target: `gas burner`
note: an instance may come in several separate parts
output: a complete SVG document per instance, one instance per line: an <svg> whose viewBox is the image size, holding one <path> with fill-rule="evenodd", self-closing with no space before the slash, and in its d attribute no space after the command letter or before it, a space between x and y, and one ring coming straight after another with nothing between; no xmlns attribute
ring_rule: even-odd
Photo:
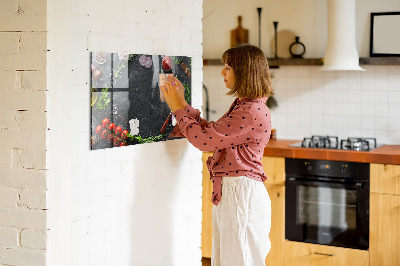
<svg viewBox="0 0 400 266"><path fill-rule="evenodd" d="M369 151L378 147L377 146L376 138L347 138L349 139L345 139L341 140L341 147L339 148L346 150L366 151Z"/></svg>
<svg viewBox="0 0 400 266"><path fill-rule="evenodd" d="M334 136L320 136L314 135L310 138L304 138L301 144L301 147L312 148L323 148L334 149L338 149L339 142L338 141L338 137Z"/></svg>
<svg viewBox="0 0 400 266"><path fill-rule="evenodd" d="M382 145L377 145L376 138L372 138L350 137L346 139L342 139L339 144L338 137L334 136L322 136L314 135L310 138L304 138L302 142L298 142L288 146L296 147L309 148L334 149L348 150L361 151L370 151L377 148Z"/></svg>

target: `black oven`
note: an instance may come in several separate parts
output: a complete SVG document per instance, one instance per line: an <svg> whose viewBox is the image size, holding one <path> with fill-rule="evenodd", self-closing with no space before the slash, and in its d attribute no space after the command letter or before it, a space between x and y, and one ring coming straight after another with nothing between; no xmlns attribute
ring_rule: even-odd
<svg viewBox="0 0 400 266"><path fill-rule="evenodd" d="M343 247L367 250L369 245L369 164L365 163L298 159L287 158L285 162L286 175L285 228L285 236L288 240Z"/></svg>

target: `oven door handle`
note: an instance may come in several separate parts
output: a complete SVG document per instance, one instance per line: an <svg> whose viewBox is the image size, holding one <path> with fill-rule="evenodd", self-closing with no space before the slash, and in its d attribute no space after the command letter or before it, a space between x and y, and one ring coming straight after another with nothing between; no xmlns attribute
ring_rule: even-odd
<svg viewBox="0 0 400 266"><path fill-rule="evenodd" d="M293 177L289 177L288 176L287 181L291 182L295 182L300 183L306 185L312 185L314 186L322 184L326 186L327 185L331 184L334 185L338 185L343 186L347 188L359 189L363 188L363 185L365 185L361 182L355 182L357 183L351 182L352 183L346 182L328 181L316 180L314 181L306 180L302 178Z"/></svg>

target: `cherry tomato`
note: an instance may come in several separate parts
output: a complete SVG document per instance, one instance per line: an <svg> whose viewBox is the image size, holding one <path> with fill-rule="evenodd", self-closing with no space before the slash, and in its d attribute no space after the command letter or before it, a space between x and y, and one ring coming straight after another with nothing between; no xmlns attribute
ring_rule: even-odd
<svg viewBox="0 0 400 266"><path fill-rule="evenodd" d="M102 121L102 126L103 128L107 128L108 125L110 121L108 118L104 118Z"/></svg>
<svg viewBox="0 0 400 266"><path fill-rule="evenodd" d="M103 139L107 139L108 134L107 130L104 129L101 133L100 138Z"/></svg>
<svg viewBox="0 0 400 266"><path fill-rule="evenodd" d="M122 140L126 140L128 136L127 137L128 131L129 130L123 130L121 134L121 138Z"/></svg>
<svg viewBox="0 0 400 266"><path fill-rule="evenodd" d="M101 125L97 125L99 126L96 126L95 130L95 134L99 135L101 132L103 128Z"/></svg>
<svg viewBox="0 0 400 266"><path fill-rule="evenodd" d="M121 126L117 126L115 129L115 135L119 137L121 136L122 131L122 127Z"/></svg>
<svg viewBox="0 0 400 266"><path fill-rule="evenodd" d="M165 56L162 61L162 67L167 71L171 69L172 65L172 61L170 57L166 56Z"/></svg>
<svg viewBox="0 0 400 266"><path fill-rule="evenodd" d="M115 124L114 123L110 123L108 126L108 130L111 132L113 132L115 128Z"/></svg>
<svg viewBox="0 0 400 266"><path fill-rule="evenodd" d="M125 146L127 146L127 142L123 141L122 143L121 141L120 147Z"/></svg>
<svg viewBox="0 0 400 266"><path fill-rule="evenodd" d="M117 138L114 138L114 142L113 140L114 146L120 146L121 141Z"/></svg>
<svg viewBox="0 0 400 266"><path fill-rule="evenodd" d="M113 141L113 136L110 132L110 134L108 134L107 141L110 143L114 142Z"/></svg>

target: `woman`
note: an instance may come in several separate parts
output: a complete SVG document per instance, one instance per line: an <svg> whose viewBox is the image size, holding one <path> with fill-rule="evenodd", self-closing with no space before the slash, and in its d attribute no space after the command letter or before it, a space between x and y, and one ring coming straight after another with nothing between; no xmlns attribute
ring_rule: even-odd
<svg viewBox="0 0 400 266"><path fill-rule="evenodd" d="M208 122L200 117L200 113L185 102L183 85L175 78L171 78L162 89L167 103L178 122L170 136L185 136L191 144L202 151L214 151L214 155L208 159L207 164L213 184L213 190L212 201L214 205L212 217L213 223L213 240L212 265L233 266L238 265L265 265L265 259L270 249L269 235L271 219L271 203L266 189L263 183L266 179L261 162L264 149L269 140L271 127L270 111L266 105L266 99L272 94L268 64L265 56L259 48L251 45L244 45L229 49L222 54L222 61L225 65L221 72L225 85L229 90L227 95L232 95L237 97L228 111L217 122Z"/></svg>

